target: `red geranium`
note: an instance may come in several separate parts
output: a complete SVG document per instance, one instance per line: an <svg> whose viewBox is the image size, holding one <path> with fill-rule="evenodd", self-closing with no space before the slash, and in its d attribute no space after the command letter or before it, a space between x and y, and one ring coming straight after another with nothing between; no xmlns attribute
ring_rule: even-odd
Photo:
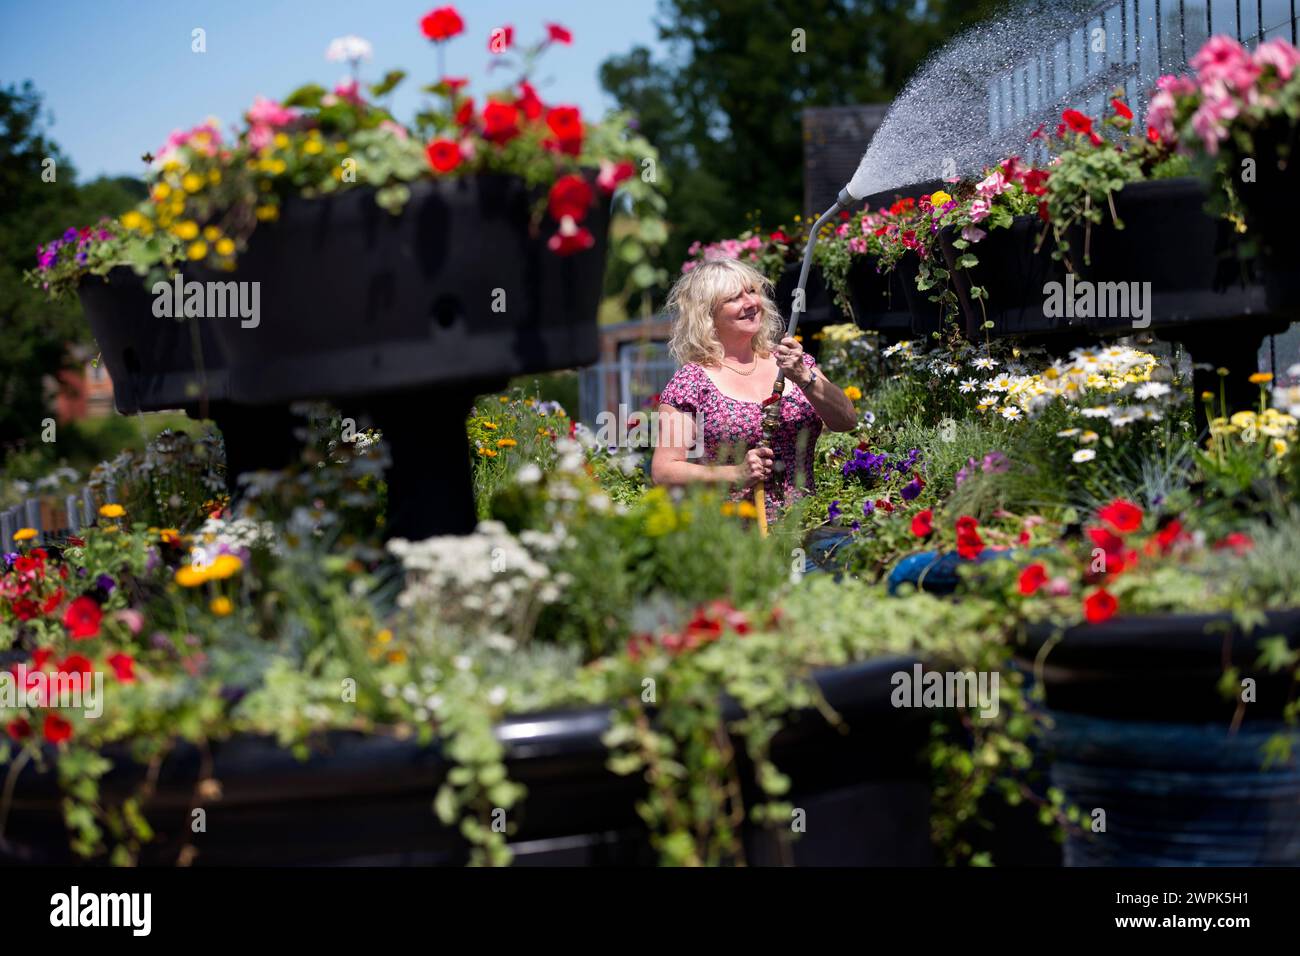
<svg viewBox="0 0 1300 956"><path fill-rule="evenodd" d="M923 538L930 536L933 531L933 516L932 509L925 509L916 513L913 517L911 524L911 531L915 536Z"/></svg>
<svg viewBox="0 0 1300 956"><path fill-rule="evenodd" d="M484 138L499 145L504 144L518 135L519 109L512 104L493 101L488 103L483 112Z"/></svg>
<svg viewBox="0 0 1300 956"><path fill-rule="evenodd" d="M462 160L462 156L459 144L454 141L443 139L439 139L429 143L426 149L426 156L432 168L440 173L447 173L459 166Z"/></svg>
<svg viewBox="0 0 1300 956"><path fill-rule="evenodd" d="M1169 522L1155 534L1154 543L1161 554L1167 554L1178 540L1183 536L1183 527L1181 521L1176 518ZM1147 553L1152 554L1152 542L1148 542Z"/></svg>
<svg viewBox="0 0 1300 956"><path fill-rule="evenodd" d="M63 601L65 594L64 590L60 587L56 591L49 595L42 606L42 613L49 614L56 610L60 603Z"/></svg>
<svg viewBox="0 0 1300 956"><path fill-rule="evenodd" d="M1050 176L1050 171L1039 169L1031 169L1023 175L1023 186L1029 195L1041 196L1046 194L1046 183Z"/></svg>
<svg viewBox="0 0 1300 956"><path fill-rule="evenodd" d="M57 674L80 674L87 675L93 673L93 663L82 654L72 654L57 665Z"/></svg>
<svg viewBox="0 0 1300 956"><path fill-rule="evenodd" d="M30 723L25 718L18 718L6 724L6 730L10 737L15 740L22 740L30 737L32 731Z"/></svg>
<svg viewBox="0 0 1300 956"><path fill-rule="evenodd" d="M20 555L13 561L13 570L20 575L25 575L34 572L39 572L42 567L41 562L25 555Z"/></svg>
<svg viewBox="0 0 1300 956"><path fill-rule="evenodd" d="M1086 597L1084 603L1085 617L1088 623L1094 624L1103 622L1111 618L1116 613L1118 606L1116 598L1104 589L1099 589Z"/></svg>
<svg viewBox="0 0 1300 956"><path fill-rule="evenodd" d="M463 32L464 28L464 22L454 7L449 6L435 9L421 19L421 30L426 37L435 42L443 42Z"/></svg>
<svg viewBox="0 0 1300 956"><path fill-rule="evenodd" d="M596 242L592 233L585 227L574 225L570 230L562 223L561 227L548 241L548 249L557 255L566 256L592 248Z"/></svg>
<svg viewBox="0 0 1300 956"><path fill-rule="evenodd" d="M547 125L555 135L555 139L545 141L544 146L549 149L575 156L580 152L584 133L580 112L576 107L561 106L548 110L546 117Z"/></svg>
<svg viewBox="0 0 1300 956"><path fill-rule="evenodd" d="M1101 521L1108 525L1120 534L1130 533L1139 529L1143 518L1143 510L1130 501L1123 499L1116 499L1099 510L1098 515Z"/></svg>
<svg viewBox="0 0 1300 956"><path fill-rule="evenodd" d="M19 598L12 603L12 608L13 612L19 621L28 621L38 616L41 612L40 606L34 601L28 598Z"/></svg>
<svg viewBox="0 0 1300 956"><path fill-rule="evenodd" d="M548 37L549 41L568 45L572 43L572 35L570 31L558 24L548 23L546 27L548 31Z"/></svg>
<svg viewBox="0 0 1300 956"><path fill-rule="evenodd" d="M93 637L98 634L102 615L102 611L98 603L85 595L74 600L66 610L63 621L73 639L85 639Z"/></svg>
<svg viewBox="0 0 1300 956"><path fill-rule="evenodd" d="M549 213L555 220L561 221L566 215L577 221L584 219L593 198L593 192L586 180L577 175L569 174L558 179L553 185L549 194Z"/></svg>
<svg viewBox="0 0 1300 956"><path fill-rule="evenodd" d="M1092 132L1092 120L1084 114L1074 109L1068 109L1063 112L1062 117L1065 123L1071 130L1081 133L1088 133Z"/></svg>
<svg viewBox="0 0 1300 956"><path fill-rule="evenodd" d="M963 559L972 560L978 557L984 548L984 543L978 532L977 520L970 516L962 516L956 521L958 555Z"/></svg>
<svg viewBox="0 0 1300 956"><path fill-rule="evenodd" d="M129 655L122 652L118 652L106 658L106 662L114 669L116 678L123 683L129 683L134 682L135 678L133 671L134 659Z"/></svg>
<svg viewBox="0 0 1300 956"><path fill-rule="evenodd" d="M466 98L455 114L455 120L457 124L463 127L468 125L472 122L474 114L474 101L471 96L470 98Z"/></svg>
<svg viewBox="0 0 1300 956"><path fill-rule="evenodd" d="M1130 108L1119 98L1112 98L1111 104L1117 115L1127 121L1133 120L1133 114Z"/></svg>
<svg viewBox="0 0 1300 956"><path fill-rule="evenodd" d="M1047 573L1044 565L1040 563L1035 563L1024 568L1020 574L1018 584L1020 594L1026 596L1034 594L1047 580Z"/></svg>
<svg viewBox="0 0 1300 956"><path fill-rule="evenodd" d="M519 83L520 95L515 101L515 105L522 110L527 120L532 121L541 116L545 108L534 87L526 81Z"/></svg>
<svg viewBox="0 0 1300 956"><path fill-rule="evenodd" d="M1147 140L1153 144L1161 142L1161 137L1158 131L1152 126L1147 126Z"/></svg>
<svg viewBox="0 0 1300 956"><path fill-rule="evenodd" d="M57 744L67 740L72 736L72 725L58 713L48 713L45 718L43 728L44 738L50 743Z"/></svg>

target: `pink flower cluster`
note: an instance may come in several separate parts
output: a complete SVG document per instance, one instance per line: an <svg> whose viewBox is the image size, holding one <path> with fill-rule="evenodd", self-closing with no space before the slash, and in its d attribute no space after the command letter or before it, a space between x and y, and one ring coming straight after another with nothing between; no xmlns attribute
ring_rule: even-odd
<svg viewBox="0 0 1300 956"><path fill-rule="evenodd" d="M208 156L215 155L222 143L219 122L215 117L211 117L203 123L187 131L175 130L170 134L165 143L157 152L156 159L159 164L167 162L181 147L187 146L195 151Z"/></svg>
<svg viewBox="0 0 1300 956"><path fill-rule="evenodd" d="M745 240L727 239L706 245L696 240L687 250L690 257L683 265L682 272L687 273L691 271L702 261L709 261L717 259L739 259L747 253L750 260L756 262L759 258L759 252L766 244L765 240L758 236L752 236Z"/></svg>
<svg viewBox="0 0 1300 956"><path fill-rule="evenodd" d="M1194 132L1208 154L1217 155L1220 144L1229 136L1229 125L1245 109L1255 106L1273 108L1277 104L1269 94L1291 79L1300 63L1300 51L1285 41L1273 40L1262 43L1252 53L1231 37L1215 36L1208 40L1190 61L1197 76L1160 76L1147 113L1147 125L1161 137L1168 140L1176 137L1176 120L1180 98L1196 96L1200 99L1191 119Z"/></svg>
<svg viewBox="0 0 1300 956"><path fill-rule="evenodd" d="M297 112L291 108L285 107L276 101L256 96L252 105L247 111L246 116L250 126L247 138L250 146L257 150L265 149L271 144L276 131L291 124L298 116Z"/></svg>

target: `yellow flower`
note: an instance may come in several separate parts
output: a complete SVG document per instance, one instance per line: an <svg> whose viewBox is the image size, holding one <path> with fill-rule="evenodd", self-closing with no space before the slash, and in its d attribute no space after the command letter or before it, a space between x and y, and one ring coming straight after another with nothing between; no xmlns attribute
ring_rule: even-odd
<svg viewBox="0 0 1300 956"><path fill-rule="evenodd" d="M211 169L208 174L208 182L212 185L217 185L221 182L222 176L220 169Z"/></svg>
<svg viewBox="0 0 1300 956"><path fill-rule="evenodd" d="M499 427L495 423L488 421L483 421L482 424L484 428L491 430L495 430Z"/></svg>
<svg viewBox="0 0 1300 956"><path fill-rule="evenodd" d="M214 243L221 237L221 232L219 228L213 225L209 225L203 228L203 236L206 241Z"/></svg>
<svg viewBox="0 0 1300 956"><path fill-rule="evenodd" d="M182 538L178 529L170 528L157 530L161 543L174 544L179 543Z"/></svg>
<svg viewBox="0 0 1300 956"><path fill-rule="evenodd" d="M192 243L188 246L186 251L187 257L191 260L201 260L206 257L208 249L207 244L201 240Z"/></svg>
<svg viewBox="0 0 1300 956"><path fill-rule="evenodd" d="M207 573L210 578L216 580L226 579L239 572L243 567L243 562L236 555L224 553L215 557L209 565Z"/></svg>
<svg viewBox="0 0 1300 956"><path fill-rule="evenodd" d="M184 190L189 193L195 193L201 190L204 184L204 178L195 173L188 173L181 179L181 184Z"/></svg>
<svg viewBox="0 0 1300 956"><path fill-rule="evenodd" d="M171 192L171 186L164 182L159 182L154 188L152 192L153 199L160 202L168 198Z"/></svg>
<svg viewBox="0 0 1300 956"><path fill-rule="evenodd" d="M99 513L102 517L111 518L120 518L125 514L125 510L120 504L112 503L106 503L99 508Z"/></svg>
<svg viewBox="0 0 1300 956"><path fill-rule="evenodd" d="M940 190L932 194L929 201L936 210L952 200L952 196L944 191Z"/></svg>
<svg viewBox="0 0 1300 956"><path fill-rule="evenodd" d="M129 230L136 230L140 229L146 220L138 211L131 210L123 215L120 220L123 227Z"/></svg>
<svg viewBox="0 0 1300 956"><path fill-rule="evenodd" d="M388 657L389 663L399 664L405 662L406 658L406 653L400 650L396 650L389 653Z"/></svg>
<svg viewBox="0 0 1300 956"><path fill-rule="evenodd" d="M1203 391L1200 396L1203 401L1212 401L1214 397L1213 393L1209 391Z"/></svg>
<svg viewBox="0 0 1300 956"><path fill-rule="evenodd" d="M728 501L721 504L721 514L725 516L734 516L736 513L736 503Z"/></svg>
<svg viewBox="0 0 1300 956"><path fill-rule="evenodd" d="M197 224L191 220L186 220L176 224L171 231L179 238L184 241L188 241L196 239L199 233L199 228Z"/></svg>
<svg viewBox="0 0 1300 956"><path fill-rule="evenodd" d="M500 403L504 404L509 402L508 396L501 395L503 396L498 396Z"/></svg>
<svg viewBox="0 0 1300 956"><path fill-rule="evenodd" d="M844 394L852 401L856 401L862 398L862 392L858 387L851 385L844 388Z"/></svg>
<svg viewBox="0 0 1300 956"><path fill-rule="evenodd" d="M1274 438L1272 444L1273 450L1276 456L1281 457L1287 453L1289 447L1286 441L1280 438Z"/></svg>
<svg viewBox="0 0 1300 956"><path fill-rule="evenodd" d="M1271 373L1261 372L1257 372L1249 376L1249 382L1256 384L1265 384L1272 381L1273 377Z"/></svg>
<svg viewBox="0 0 1300 956"><path fill-rule="evenodd" d="M31 528L20 528L12 535L14 542L20 542L33 539L38 535L38 530Z"/></svg>
<svg viewBox="0 0 1300 956"><path fill-rule="evenodd" d="M318 139L308 139L303 145L303 152L311 155L315 155L321 153L324 147Z"/></svg>
<svg viewBox="0 0 1300 956"><path fill-rule="evenodd" d="M229 616L233 610L233 605L229 598L224 596L220 596L215 598L210 602L209 607L211 613L219 617Z"/></svg>
<svg viewBox="0 0 1300 956"><path fill-rule="evenodd" d="M256 207L255 212L256 218L260 221L274 221L278 219L279 211L277 205L264 205Z"/></svg>
<svg viewBox="0 0 1300 956"><path fill-rule="evenodd" d="M743 500L737 504L737 512L740 517L753 519L757 517L757 509L753 502L747 500Z"/></svg>
<svg viewBox="0 0 1300 956"><path fill-rule="evenodd" d="M393 637L393 634L391 630L386 628L379 631L376 635L375 640L381 644L386 644L392 641Z"/></svg>
<svg viewBox="0 0 1300 956"><path fill-rule="evenodd" d="M278 149L287 149L290 144L289 136L281 132L274 135L273 140L274 146Z"/></svg>
<svg viewBox="0 0 1300 956"><path fill-rule="evenodd" d="M478 454L482 457L496 457L498 453L494 450L480 447L478 450Z"/></svg>
<svg viewBox="0 0 1300 956"><path fill-rule="evenodd" d="M498 440L496 444L498 448L505 448L517 446L516 440L509 438L503 438Z"/></svg>
<svg viewBox="0 0 1300 956"><path fill-rule="evenodd" d="M233 254L235 250L235 246L232 240L226 237L223 237L216 241L214 249L220 256L229 256Z"/></svg>
<svg viewBox="0 0 1300 956"><path fill-rule="evenodd" d="M183 587L189 588L201 585L209 578L206 570L194 565L188 565L178 569L174 578L177 584Z"/></svg>

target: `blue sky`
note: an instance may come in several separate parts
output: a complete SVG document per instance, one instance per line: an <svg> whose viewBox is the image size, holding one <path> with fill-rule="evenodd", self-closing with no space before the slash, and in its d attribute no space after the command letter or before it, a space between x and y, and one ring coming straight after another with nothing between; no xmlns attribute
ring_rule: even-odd
<svg viewBox="0 0 1300 956"><path fill-rule="evenodd" d="M398 118L409 119L423 96L417 88L438 78L434 48L418 30L421 17L447 0L19 0L0 0L0 84L34 80L54 121L48 131L77 168L80 181L102 174L140 173L139 155L158 148L174 128L188 128L215 114L225 126L235 121L257 94L278 99L306 81L331 86L346 73L346 65L324 60L330 39L351 33L371 41L375 57L362 67L362 80L377 81L388 69L405 68L410 75L392 99ZM640 43L661 51L653 24L656 0L464 0L456 4L467 30L447 45L447 74L469 77L474 96L504 84L505 70L488 71L487 37L493 27L511 23L518 42L530 43L545 34L544 22L558 22L574 33L573 46L555 46L544 56L535 81L546 102L577 105L586 113L601 116L614 102L600 90L597 73L601 61ZM191 31L198 26L206 31L207 53L191 52Z"/></svg>

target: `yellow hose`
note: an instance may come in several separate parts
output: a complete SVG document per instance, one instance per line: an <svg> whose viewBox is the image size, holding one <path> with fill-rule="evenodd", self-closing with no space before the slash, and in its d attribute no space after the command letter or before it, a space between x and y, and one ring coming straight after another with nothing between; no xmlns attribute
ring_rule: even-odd
<svg viewBox="0 0 1300 956"><path fill-rule="evenodd" d="M755 505L757 513L758 524L761 536L765 538L768 534L768 525L766 513L765 500L764 482L760 481L755 485Z"/></svg>

